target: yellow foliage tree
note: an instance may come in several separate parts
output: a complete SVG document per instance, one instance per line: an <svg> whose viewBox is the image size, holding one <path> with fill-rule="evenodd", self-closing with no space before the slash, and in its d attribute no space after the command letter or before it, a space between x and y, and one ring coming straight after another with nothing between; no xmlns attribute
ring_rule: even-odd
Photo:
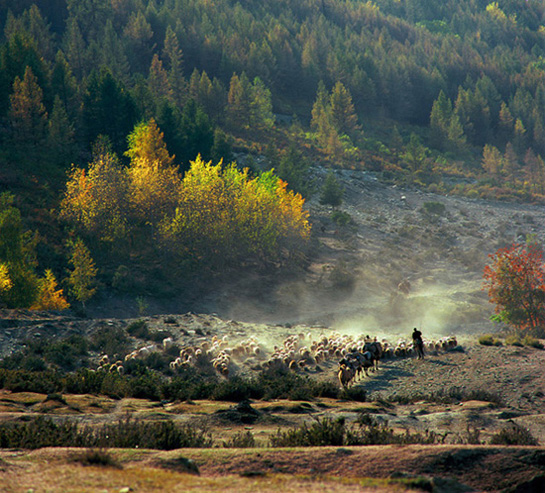
<svg viewBox="0 0 545 493"><path fill-rule="evenodd" d="M213 268L254 261L267 263L289 258L291 252L299 251L310 235L308 212L303 209L304 200L300 195L286 189L287 185L271 172L265 173L256 178L250 178L247 169L240 171L232 164L224 168L221 162L217 165L206 163L199 156L192 164L182 182L179 206L173 220L163 228L165 242L176 248L181 255L196 261L204 262Z"/></svg>
<svg viewBox="0 0 545 493"><path fill-rule="evenodd" d="M165 167L172 165L175 157L169 154L164 141L164 134L159 128L152 117L149 121L138 124L133 131L128 137L128 141L129 147L125 154L133 162L147 161L148 162L157 162L160 166Z"/></svg>
<svg viewBox="0 0 545 493"><path fill-rule="evenodd" d="M63 289L58 289L57 281L52 271L48 269L45 272L45 277L40 280L40 287L38 297L36 301L31 308L35 310L64 310L69 308L69 304L64 297Z"/></svg>
<svg viewBox="0 0 545 493"><path fill-rule="evenodd" d="M89 166L88 171L73 166L70 172L65 194L61 204L61 218L76 224L85 232L95 235L103 241L112 241L127 237L129 230L129 223L127 215L127 200L129 185L126 173L119 163L115 155L108 153L98 156Z"/></svg>
<svg viewBox="0 0 545 493"><path fill-rule="evenodd" d="M4 263L0 263L0 297L1 299L1 294L7 292L13 287L13 283L9 275L9 266Z"/></svg>

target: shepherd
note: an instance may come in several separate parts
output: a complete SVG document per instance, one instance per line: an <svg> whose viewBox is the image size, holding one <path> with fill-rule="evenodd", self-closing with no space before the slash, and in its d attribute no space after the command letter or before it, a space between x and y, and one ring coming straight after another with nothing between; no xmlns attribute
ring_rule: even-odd
<svg viewBox="0 0 545 493"><path fill-rule="evenodd" d="M412 334L414 348L415 348L417 355L417 359L423 359L424 357L424 347L421 330L419 330L415 327Z"/></svg>

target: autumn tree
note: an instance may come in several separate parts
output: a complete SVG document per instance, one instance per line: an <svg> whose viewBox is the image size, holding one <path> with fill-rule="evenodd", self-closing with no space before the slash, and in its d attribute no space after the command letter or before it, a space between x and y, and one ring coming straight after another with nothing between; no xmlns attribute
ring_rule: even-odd
<svg viewBox="0 0 545 493"><path fill-rule="evenodd" d="M254 178L250 177L247 169L240 171L234 164L228 165L206 163L199 157L194 161L182 180L179 206L170 223L163 223L163 242L179 259L221 272L231 266L251 262L267 263L298 259L298 255L309 237L310 229L308 214L303 208L304 200L300 195L288 190L286 184L270 171Z"/></svg>
<svg viewBox="0 0 545 493"><path fill-rule="evenodd" d="M36 300L31 308L35 310L66 310L70 306L64 295L63 289L58 287L58 284L54 274L49 268L45 272L44 278L40 279L39 284L39 292Z"/></svg>
<svg viewBox="0 0 545 493"><path fill-rule="evenodd" d="M515 244L510 247L502 248L490 256L492 262L484 268L484 287L488 292L490 302L495 304L496 320L510 325L519 330L534 330L545 327L545 269L542 249L535 245L527 245Z"/></svg>
<svg viewBox="0 0 545 493"><path fill-rule="evenodd" d="M170 156L163 139L164 135L156 124L155 119L140 123L128 137L129 148L125 155L131 158L131 164L127 170L129 193L128 201L135 219L141 224L156 225L168 214L173 214L177 204L180 182L177 166L171 166L175 156Z"/></svg>
<svg viewBox="0 0 545 493"><path fill-rule="evenodd" d="M159 128L154 118L149 119L151 120L137 124L133 130L129 135L127 139L128 143L128 149L124 154L131 159L131 163L141 160L151 162L156 161L163 167L169 166L173 163L175 156L169 155L164 140L164 134Z"/></svg>
<svg viewBox="0 0 545 493"><path fill-rule="evenodd" d="M108 152L97 154L89 166L88 170L74 166L71 169L60 208L60 218L78 226L78 229L103 241L121 244L119 240L126 240L130 232L130 225L127 214L127 202L129 186L127 175L125 171L121 166L116 155Z"/></svg>
<svg viewBox="0 0 545 493"><path fill-rule="evenodd" d="M39 148L45 141L47 129L47 123L48 115L43 102L43 92L31 68L27 65L23 78L16 78L13 87L13 92L10 98L10 107L9 118L11 126L12 138L15 147L26 155L31 154L31 157L36 157Z"/></svg>

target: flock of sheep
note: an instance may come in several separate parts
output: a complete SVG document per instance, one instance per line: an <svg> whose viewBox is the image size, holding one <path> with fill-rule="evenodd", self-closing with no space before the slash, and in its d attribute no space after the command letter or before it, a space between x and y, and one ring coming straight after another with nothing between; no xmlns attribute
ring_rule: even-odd
<svg viewBox="0 0 545 493"><path fill-rule="evenodd" d="M313 341L312 332L287 336L280 345L274 346L272 351L252 336L234 343L227 334L222 337L214 336L210 339L202 338L198 343L181 345L179 355L169 362L170 369L174 374L181 368L204 365L210 365L221 375L227 377L244 367L257 371L269 369L279 369L321 372L324 366L331 367L331 362L338 362L337 376L341 386L346 387L358 380L362 373L368 376L368 370L376 371L380 360L385 359L411 356L415 354L413 343L400 339L394 346L384 339L379 341L366 335L355 336L333 332L329 335L323 335ZM167 337L160 344L150 344L135 350L125 356L125 362L135 359L144 359L153 352L162 351L166 354L172 354L172 348L180 346L172 337ZM453 335L435 341L425 340L425 353L435 353L457 347L457 340ZM106 354L100 358L98 370L124 374L124 361L118 360L111 364Z"/></svg>

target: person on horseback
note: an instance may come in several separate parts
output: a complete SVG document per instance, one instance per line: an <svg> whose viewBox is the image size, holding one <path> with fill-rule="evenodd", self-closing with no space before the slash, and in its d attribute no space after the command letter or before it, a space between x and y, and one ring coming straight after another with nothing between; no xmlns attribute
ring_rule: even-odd
<svg viewBox="0 0 545 493"><path fill-rule="evenodd" d="M424 357L424 345L421 331L419 330L415 327L412 334L413 341L414 347L416 351L418 360L419 359L423 359Z"/></svg>

